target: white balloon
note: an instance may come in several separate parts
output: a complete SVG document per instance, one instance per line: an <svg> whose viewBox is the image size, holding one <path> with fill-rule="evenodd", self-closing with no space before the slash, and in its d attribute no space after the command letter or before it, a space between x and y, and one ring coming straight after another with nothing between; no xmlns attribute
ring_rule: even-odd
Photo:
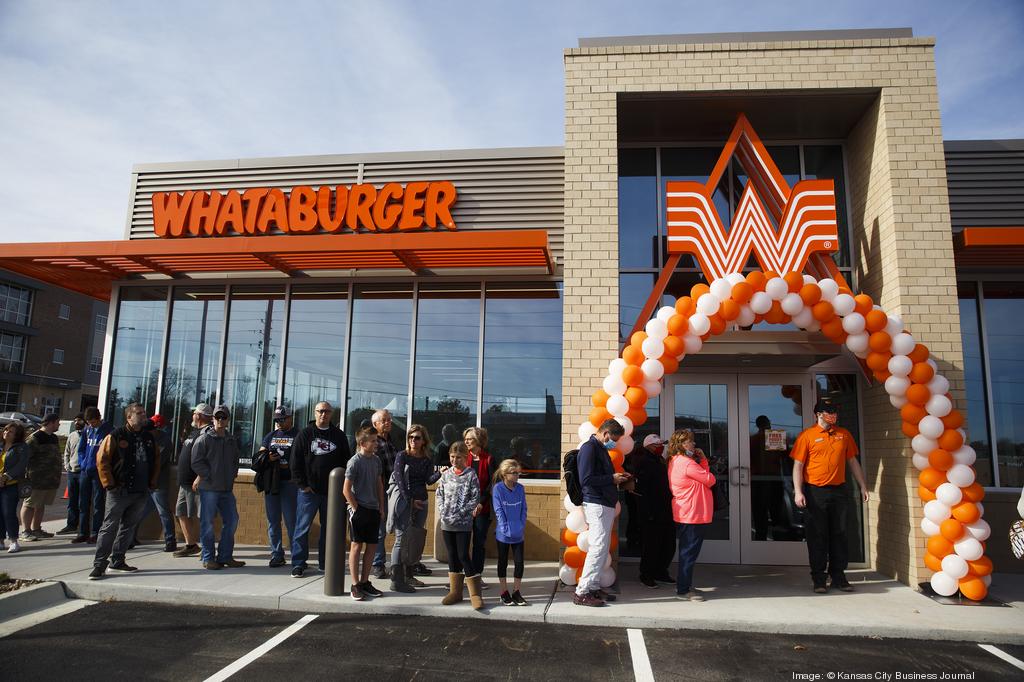
<svg viewBox="0 0 1024 682"><path fill-rule="evenodd" d="M844 317L854 312L856 304L856 302L854 298L848 294L843 293L836 296L832 302L833 307L836 314Z"/></svg>
<svg viewBox="0 0 1024 682"><path fill-rule="evenodd" d="M635 447L635 442L629 435L623 435L617 442L616 447L623 455L627 455L631 453Z"/></svg>
<svg viewBox="0 0 1024 682"><path fill-rule="evenodd" d="M912 382L905 376L894 375L887 378L884 384L886 392L891 396L904 396L907 390L910 386Z"/></svg>
<svg viewBox="0 0 1024 682"><path fill-rule="evenodd" d="M924 516L936 524L939 525L951 516L951 509L936 499L926 503L924 507Z"/></svg>
<svg viewBox="0 0 1024 682"><path fill-rule="evenodd" d="M927 518L922 518L920 525L922 531L927 537L931 537L937 535L941 532L941 527Z"/></svg>
<svg viewBox="0 0 1024 682"><path fill-rule="evenodd" d="M897 409L900 409L909 402L906 397L898 396L889 396L890 403Z"/></svg>
<svg viewBox="0 0 1024 682"><path fill-rule="evenodd" d="M848 349L855 354L867 353L869 346L869 335L865 332L862 332L849 335L845 342Z"/></svg>
<svg viewBox="0 0 1024 682"><path fill-rule="evenodd" d="M968 572L968 564L963 558L956 554L949 554L941 560L942 572L954 579L958 580L966 576Z"/></svg>
<svg viewBox="0 0 1024 682"><path fill-rule="evenodd" d="M805 309L803 301L799 294L793 293L787 293L781 301L781 308L787 315L794 316L800 313Z"/></svg>
<svg viewBox="0 0 1024 682"><path fill-rule="evenodd" d="M900 318L892 316L888 316L888 320L884 331L889 334L890 337L894 337L904 331L904 324Z"/></svg>
<svg viewBox="0 0 1024 682"><path fill-rule="evenodd" d="M788 289L788 285L784 279L780 277L775 277L767 281L764 292L774 301L780 301L789 293Z"/></svg>
<svg viewBox="0 0 1024 682"><path fill-rule="evenodd" d="M667 324L671 317L675 315L677 310L672 306L664 306L659 309L657 313L656 318Z"/></svg>
<svg viewBox="0 0 1024 682"><path fill-rule="evenodd" d="M708 316L711 316L718 312L721 302L717 297L712 294L708 293L701 296L696 303L696 311L701 314Z"/></svg>
<svg viewBox="0 0 1024 682"><path fill-rule="evenodd" d="M626 416L619 416L614 419L622 425L626 435L631 435L634 429L634 426L631 420Z"/></svg>
<svg viewBox="0 0 1024 682"><path fill-rule="evenodd" d="M772 299L766 292L755 292L750 300L750 309L756 314L765 314L772 308Z"/></svg>
<svg viewBox="0 0 1024 682"><path fill-rule="evenodd" d="M698 337L707 333L710 329L710 321L708 316L698 312L689 317L689 332Z"/></svg>
<svg viewBox="0 0 1024 682"><path fill-rule="evenodd" d="M729 282L732 287L739 283L745 281L744 275L740 273L729 273L725 279Z"/></svg>
<svg viewBox="0 0 1024 682"><path fill-rule="evenodd" d="M562 583L568 586L574 586L578 583L576 576L577 569L565 564L563 564L559 569L559 578Z"/></svg>
<svg viewBox="0 0 1024 682"><path fill-rule="evenodd" d="M590 548L589 537L589 531L585 531L578 534L577 539L577 546L580 550L584 552L588 552Z"/></svg>
<svg viewBox="0 0 1024 682"><path fill-rule="evenodd" d="M819 281L818 285L821 290L822 296L822 300L831 302L838 295L839 289L839 284L830 278L826 278Z"/></svg>
<svg viewBox="0 0 1024 682"><path fill-rule="evenodd" d="M980 576L980 578L986 587L987 588L991 586L992 578L992 574L987 574L989 575Z"/></svg>
<svg viewBox="0 0 1024 682"><path fill-rule="evenodd" d="M612 564L612 557L610 552L605 554L605 559L604 563L602 567L603 569L610 568Z"/></svg>
<svg viewBox="0 0 1024 682"><path fill-rule="evenodd" d="M968 534L954 543L954 549L957 555L968 561L974 561L979 559L983 555L984 551L980 541Z"/></svg>
<svg viewBox="0 0 1024 682"><path fill-rule="evenodd" d="M932 395L925 406L926 411L931 415L940 418L947 416L952 410L952 402L944 395Z"/></svg>
<svg viewBox="0 0 1024 682"><path fill-rule="evenodd" d="M602 381L602 388L609 396L619 394L619 395L624 394L627 386L620 373L613 375L609 375Z"/></svg>
<svg viewBox="0 0 1024 682"><path fill-rule="evenodd" d="M925 361L933 370L936 373L938 373L938 366L934 359L930 357L928 357Z"/></svg>
<svg viewBox="0 0 1024 682"><path fill-rule="evenodd" d="M755 314L749 305L745 304L740 308L740 312L735 321L736 324L741 327L748 327L753 325L755 321Z"/></svg>
<svg viewBox="0 0 1024 682"><path fill-rule="evenodd" d="M601 569L599 576L599 583L602 588L610 587L615 584L616 576L615 570L609 566L609 567Z"/></svg>
<svg viewBox="0 0 1024 682"><path fill-rule="evenodd" d="M563 506L568 514L576 510L581 508L573 503L569 495L567 493L563 499Z"/></svg>
<svg viewBox="0 0 1024 682"><path fill-rule="evenodd" d="M566 527L571 531L575 533L581 533L587 530L587 525L584 513L582 508L577 508L568 514L566 518Z"/></svg>
<svg viewBox="0 0 1024 682"><path fill-rule="evenodd" d="M609 363L607 375L616 376L621 375L628 365L628 364L623 358L616 358Z"/></svg>
<svg viewBox="0 0 1024 682"><path fill-rule="evenodd" d="M965 524L965 528L966 532L979 541L985 541L991 536L991 528L987 522L982 519L980 519L975 522L970 524Z"/></svg>
<svg viewBox="0 0 1024 682"><path fill-rule="evenodd" d="M891 350L894 355L908 355L914 350L916 343L913 337L907 333L901 333L892 337Z"/></svg>
<svg viewBox="0 0 1024 682"><path fill-rule="evenodd" d="M963 464L971 467L976 462L976 452L970 445L965 445L952 453L955 464Z"/></svg>
<svg viewBox="0 0 1024 682"><path fill-rule="evenodd" d="M650 319L645 326L645 330L649 338L653 338L663 340L668 334L666 323L657 318Z"/></svg>
<svg viewBox="0 0 1024 682"><path fill-rule="evenodd" d="M979 515L979 517L983 517L985 512L984 510L984 506L981 502L978 502L974 503L977 508Z"/></svg>
<svg viewBox="0 0 1024 682"><path fill-rule="evenodd" d="M613 395L608 398L605 409L615 417L625 415L628 411L630 407L628 402L623 395Z"/></svg>
<svg viewBox="0 0 1024 682"><path fill-rule="evenodd" d="M808 284L816 284L817 280L812 276L805 274L803 276L803 282L805 285Z"/></svg>
<svg viewBox="0 0 1024 682"><path fill-rule="evenodd" d="M816 322L816 321L810 308L802 307L797 313L792 315L792 322L799 328L806 329Z"/></svg>
<svg viewBox="0 0 1024 682"><path fill-rule="evenodd" d="M578 429L578 436L579 440L584 441L588 440L592 435L596 434L597 429L593 424L588 421L583 423L582 423Z"/></svg>
<svg viewBox="0 0 1024 682"><path fill-rule="evenodd" d="M927 468L929 468L930 464L927 456L925 455L914 452L912 455L912 462L917 470L922 471Z"/></svg>
<svg viewBox="0 0 1024 682"><path fill-rule="evenodd" d="M926 457L934 450L937 449L938 445L937 441L920 434L919 434L912 439L911 446L913 451Z"/></svg>
<svg viewBox="0 0 1024 682"><path fill-rule="evenodd" d="M661 379L664 374L664 367L658 359L650 358L642 362L641 369L644 374L646 380L656 381Z"/></svg>
<svg viewBox="0 0 1024 682"><path fill-rule="evenodd" d="M947 482L939 485L935 492L936 498L938 500L947 506L952 507L960 503L962 499L962 490L953 483Z"/></svg>
<svg viewBox="0 0 1024 682"><path fill-rule="evenodd" d="M697 335L690 333L683 336L685 353L690 355L697 353L701 350L704 341Z"/></svg>
<svg viewBox="0 0 1024 682"><path fill-rule="evenodd" d="M931 577L930 584L933 590L938 594L942 596L951 596L958 591L958 584L956 580L942 571L934 573Z"/></svg>
<svg viewBox="0 0 1024 682"><path fill-rule="evenodd" d="M950 385L948 379L937 373L927 385L930 391L935 395L941 395L943 396L949 392Z"/></svg>
<svg viewBox="0 0 1024 682"><path fill-rule="evenodd" d="M662 339L649 337L641 343L641 349L646 358L660 358L664 353L664 344Z"/></svg>
<svg viewBox="0 0 1024 682"><path fill-rule="evenodd" d="M954 464L946 473L947 481L962 488L970 486L975 481L975 474L972 467L962 464Z"/></svg>
<svg viewBox="0 0 1024 682"><path fill-rule="evenodd" d="M615 511L615 517L618 517L621 513L621 502L616 502Z"/></svg>
<svg viewBox="0 0 1024 682"><path fill-rule="evenodd" d="M857 312L853 312L843 318L842 325L843 329L849 334L856 334L864 332L866 323L864 316Z"/></svg>
<svg viewBox="0 0 1024 682"><path fill-rule="evenodd" d="M733 284L727 278L723 277L715 280L710 286L710 292L714 297L720 301L722 301L730 297Z"/></svg>
<svg viewBox="0 0 1024 682"><path fill-rule="evenodd" d="M653 381L645 379L641 385L643 389L647 394L648 398L656 397L659 396L662 391L662 385L660 381Z"/></svg>
<svg viewBox="0 0 1024 682"><path fill-rule="evenodd" d="M918 427L920 434L930 439L936 440L941 436L945 429L943 422L937 417L931 415L927 415L918 423Z"/></svg>
<svg viewBox="0 0 1024 682"><path fill-rule="evenodd" d="M893 377L907 377L913 367L913 361L908 357L904 355L895 355L888 361L888 370Z"/></svg>

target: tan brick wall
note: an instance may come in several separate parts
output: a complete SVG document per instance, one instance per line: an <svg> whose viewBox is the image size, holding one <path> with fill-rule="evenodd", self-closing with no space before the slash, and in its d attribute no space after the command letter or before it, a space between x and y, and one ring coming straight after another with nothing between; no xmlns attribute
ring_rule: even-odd
<svg viewBox="0 0 1024 682"><path fill-rule="evenodd" d="M945 172L932 38L577 48L565 51L565 225L563 379L563 450L577 445L576 429L590 411L589 395L598 387L616 350L618 282L607 266L617 263L617 99L618 93L816 91L856 88L877 91L879 96L850 136L848 149L854 237L863 256L856 262L861 287L890 312L902 315L917 338L928 345L953 386L955 399L962 400L962 362ZM868 509L870 554L877 568L912 585L924 575L916 476L909 459L909 443L900 432L898 416L879 387L864 390L865 449L870 490L874 498Z"/></svg>

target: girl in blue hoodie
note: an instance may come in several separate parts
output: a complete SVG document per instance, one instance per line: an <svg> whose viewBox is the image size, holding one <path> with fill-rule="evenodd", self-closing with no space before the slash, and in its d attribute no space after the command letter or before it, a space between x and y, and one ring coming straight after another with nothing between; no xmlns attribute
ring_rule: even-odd
<svg viewBox="0 0 1024 682"><path fill-rule="evenodd" d="M520 465L515 459L506 459L500 465L494 476L492 490L492 506L496 520L495 538L498 550L497 573L502 591L500 597L504 605L526 606L528 602L521 596L521 582L524 572L524 536L527 514L527 505L524 487L518 481L521 471ZM510 548L514 559L514 592L509 594L506 577Z"/></svg>

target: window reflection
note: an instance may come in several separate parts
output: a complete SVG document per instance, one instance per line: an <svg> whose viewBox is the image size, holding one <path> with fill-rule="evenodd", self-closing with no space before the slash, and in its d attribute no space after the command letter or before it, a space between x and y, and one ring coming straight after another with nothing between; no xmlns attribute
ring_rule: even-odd
<svg viewBox="0 0 1024 682"><path fill-rule="evenodd" d="M804 153L804 179L834 179L837 221L840 249L833 257L839 267L850 267L849 219L847 213L846 188L842 146L838 145L805 145L803 149Z"/></svg>
<svg viewBox="0 0 1024 682"><path fill-rule="evenodd" d="M654 286L657 276L653 274L619 274L619 339L624 339L629 335L647 300ZM652 314L656 314L656 309Z"/></svg>
<svg viewBox="0 0 1024 682"><path fill-rule="evenodd" d="M857 377L853 374L822 374L816 376L816 395L815 400L829 398L838 409L838 425L848 430L853 436L855 441L862 453L859 457L863 469L863 457L864 443L859 428L859 419ZM864 530L863 507L860 488L856 480L848 470L846 477L850 496L850 512L847 517L848 556L851 563L865 562L864 549Z"/></svg>
<svg viewBox="0 0 1024 682"><path fill-rule="evenodd" d="M658 233L656 159L654 149L619 149L618 205L619 215L619 268L650 268L659 266Z"/></svg>
<svg viewBox="0 0 1024 682"><path fill-rule="evenodd" d="M125 287L121 289L117 324L114 334L114 343L107 402L103 415L104 419L119 423L123 420L123 408L133 402L140 402L151 415L155 406L167 303L167 287Z"/></svg>
<svg viewBox="0 0 1024 682"><path fill-rule="evenodd" d="M560 470L562 345L562 286L552 283L533 286L517 284L489 284L486 289L482 426L488 430L490 454L498 461L511 457L519 458L527 475L558 479Z"/></svg>
<svg viewBox="0 0 1024 682"><path fill-rule="evenodd" d="M693 431L696 446L704 452L708 459L710 471L722 482L721 488L728 499L730 493L728 483L729 471L731 467L728 420L728 387L723 384L676 384L675 389L675 403L674 430L687 429ZM715 510L712 522L707 526L705 538L709 540L729 540L731 504L720 510Z"/></svg>
<svg viewBox="0 0 1024 682"><path fill-rule="evenodd" d="M964 378L966 386L967 409L966 414L966 429L970 446L976 450L977 458L974 465L978 482L984 486L994 486L991 445L989 435L987 402L979 322L979 313L977 297L978 287L974 282L958 283L959 308L963 353Z"/></svg>
<svg viewBox="0 0 1024 682"><path fill-rule="evenodd" d="M1024 382L1024 360L1020 353L1020 345L1024 332L1024 283L1004 282L984 282L983 287L983 303L986 344L991 381L992 406L998 467L998 486L1020 489L1024 483L1024 404L1020 397L1020 387Z"/></svg>
<svg viewBox="0 0 1024 682"><path fill-rule="evenodd" d="M348 321L348 285L303 285L292 287L290 304L283 402L293 410L295 424L302 428L316 417L313 412L314 405L321 400L328 401L337 408L340 400Z"/></svg>

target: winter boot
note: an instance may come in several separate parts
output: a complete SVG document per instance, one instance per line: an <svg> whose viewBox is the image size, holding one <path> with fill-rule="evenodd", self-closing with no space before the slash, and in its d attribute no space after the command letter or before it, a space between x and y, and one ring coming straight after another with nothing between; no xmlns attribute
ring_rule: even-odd
<svg viewBox="0 0 1024 682"><path fill-rule="evenodd" d="M469 591L471 603L474 609L479 610L483 609L484 603L481 594L480 575L478 575L467 577L466 582Z"/></svg>
<svg viewBox="0 0 1024 682"><path fill-rule="evenodd" d="M390 591L405 593L415 593L416 591L406 580L406 573L404 565L392 565Z"/></svg>
<svg viewBox="0 0 1024 682"><path fill-rule="evenodd" d="M463 600L463 595L464 575L461 573L456 573L448 572L450 587L449 593L442 599L442 605L453 605Z"/></svg>

